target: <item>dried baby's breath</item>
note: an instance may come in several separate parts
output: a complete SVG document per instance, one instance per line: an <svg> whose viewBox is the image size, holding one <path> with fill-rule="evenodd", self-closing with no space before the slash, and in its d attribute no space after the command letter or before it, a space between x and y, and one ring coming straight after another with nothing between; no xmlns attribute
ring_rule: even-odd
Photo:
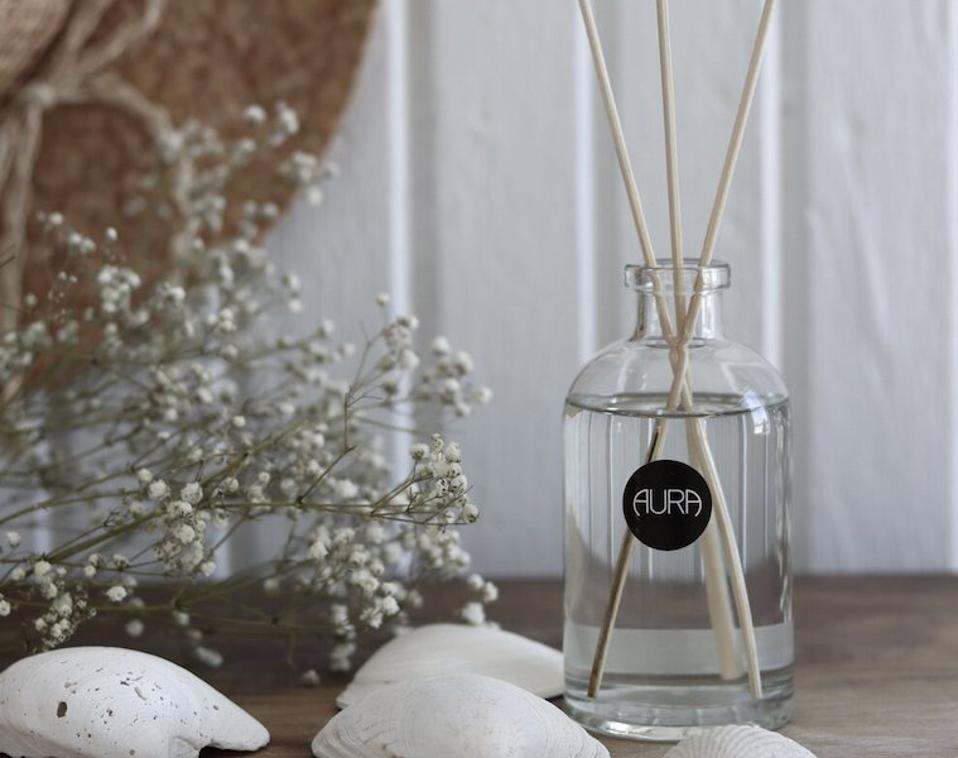
<svg viewBox="0 0 958 758"><path fill-rule="evenodd" d="M18 330L0 336L0 435L4 444L0 466L2 548L0 552L0 617L19 610L23 628L2 627L9 642L25 636L36 650L60 646L87 620L112 617L135 639L164 624L188 642L198 660L215 666L222 658L206 639L210 629L327 638L332 667L348 668L358 632L405 624L430 582L461 577L469 562L455 527L477 519L458 446L434 432L412 445L406 471L393 472L381 434L413 420L462 418L491 394L472 382L472 359L438 337L423 357L416 351L417 318L389 313L389 296L377 296L382 323L355 348L326 320L296 335L268 337L272 313L301 308L299 279L276 270L259 243L262 223L276 217L276 207L249 199L231 224L223 190L236 168L268 154L299 128L295 112L282 105L271 114L254 105L245 112L250 135L227 142L212 130L192 123L163 141L167 164L179 166L177 196L189 200L170 215L171 235L188 254L166 278L150 280L125 262L136 241L121 239L111 227L100 240L80 234L58 213L43 214L39 221L63 264L48 292L24 298ZM230 548L236 533L278 522L284 535L271 559L233 573ZM298 153L277 168L285 178L317 191L328 171L316 157ZM130 213L171 211L149 194L170 178L157 175L141 182L143 193L131 199ZM481 603L495 598L495 586L472 577L473 597L461 616L478 624L484 620ZM249 599L253 590L277 601L269 607ZM24 376L41 373L40 389L28 390ZM43 546L42 533L54 534L53 545Z"/></svg>

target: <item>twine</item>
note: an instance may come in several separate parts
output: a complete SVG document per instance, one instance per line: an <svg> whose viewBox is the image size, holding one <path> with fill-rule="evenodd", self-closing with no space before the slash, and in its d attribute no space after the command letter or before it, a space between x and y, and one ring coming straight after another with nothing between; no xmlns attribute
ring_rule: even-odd
<svg viewBox="0 0 958 758"><path fill-rule="evenodd" d="M37 60L62 27L71 5L70 0L0 0L0 100Z"/></svg>
<svg viewBox="0 0 958 758"><path fill-rule="evenodd" d="M0 109L0 230L0 334L15 327L21 299L27 220L32 201L34 169L41 145L44 117L50 111L64 104L100 103L122 110L141 121L153 139L160 139L172 129L168 113L141 95L138 90L108 68L121 56L156 30L168 0L145 0L141 12L130 17L95 43L90 43L104 16L117 0L79 0L62 33L31 77Z"/></svg>

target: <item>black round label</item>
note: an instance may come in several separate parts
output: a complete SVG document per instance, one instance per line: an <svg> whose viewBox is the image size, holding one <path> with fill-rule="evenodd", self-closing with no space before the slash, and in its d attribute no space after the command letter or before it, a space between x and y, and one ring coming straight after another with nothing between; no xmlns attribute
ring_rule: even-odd
<svg viewBox="0 0 958 758"><path fill-rule="evenodd" d="M709 522L712 510L711 494L705 479L694 468L680 461L662 459L643 465L630 476L623 493L623 510L627 525L636 538L648 547L660 550L677 550L692 544L701 536Z"/></svg>

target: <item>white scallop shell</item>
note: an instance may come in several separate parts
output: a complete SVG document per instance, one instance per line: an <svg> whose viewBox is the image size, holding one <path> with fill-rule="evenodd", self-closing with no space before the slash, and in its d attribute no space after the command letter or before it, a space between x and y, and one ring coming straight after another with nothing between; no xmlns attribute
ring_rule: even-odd
<svg viewBox="0 0 958 758"><path fill-rule="evenodd" d="M194 758L204 746L213 746L233 750L256 750L268 743L269 733L257 720L193 674L162 658L129 649L105 647L80 647L59 649L24 658L0 673L0 751L16 758L41 758L45 756L68 758Z"/></svg>
<svg viewBox="0 0 958 758"><path fill-rule="evenodd" d="M559 651L519 635L492 627L455 624L434 624L417 628L393 639L381 647L357 672L352 682L337 698L337 705L344 707L354 704L374 690L386 684L418 678L457 673L474 673L504 680L542 697L555 697L563 692L563 659Z"/></svg>
<svg viewBox="0 0 958 758"><path fill-rule="evenodd" d="M814 754L792 740L780 734L754 726L725 726L702 731L688 737L667 752L664 758L815 758Z"/></svg>
<svg viewBox="0 0 958 758"><path fill-rule="evenodd" d="M334 716L312 741L312 752L318 758L447 758L609 758L608 751L554 705L504 681L473 674L458 674L410 681L381 687L359 702Z"/></svg>

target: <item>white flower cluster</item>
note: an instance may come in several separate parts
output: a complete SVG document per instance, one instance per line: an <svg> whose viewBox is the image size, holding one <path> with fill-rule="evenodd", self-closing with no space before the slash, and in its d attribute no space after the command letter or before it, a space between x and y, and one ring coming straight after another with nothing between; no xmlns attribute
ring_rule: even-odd
<svg viewBox="0 0 958 758"><path fill-rule="evenodd" d="M419 399L424 400L438 399L443 405L452 408L459 417L470 415L474 403L486 404L492 400L492 391L486 387L476 387L467 382L466 378L474 368L471 356L466 351L453 351L444 337L439 337L432 342L432 350L437 359L435 368L423 373L418 394Z"/></svg>
<svg viewBox="0 0 958 758"><path fill-rule="evenodd" d="M468 497L468 482L461 467L462 455L458 443L445 444L440 434L434 434L430 446L418 442L410 451L414 462L414 482L409 488L409 510L414 511L420 508L428 508L436 511L436 521L448 523L470 523L478 519L478 510ZM440 510L434 507L438 502L444 504Z"/></svg>
<svg viewBox="0 0 958 758"><path fill-rule="evenodd" d="M348 668L363 630L405 627L429 584L463 577L470 562L455 528L478 518L458 445L437 434L418 433L407 472L392 472L382 430L428 419L433 426L467 415L492 394L472 381L473 360L442 337L418 351L416 316L390 315L388 295L375 298L383 313L380 329L357 346L336 337L335 325L324 320L303 336L267 337L270 313L301 308L299 279L276 270L260 244L262 224L279 213L272 203L252 198L232 208L225 200L227 180L258 153L276 151L300 127L295 113L282 104L270 111L253 105L243 114L252 134L227 143L212 129L190 123L163 142L164 159L192 162L185 206L175 213L156 198L168 176L147 177L128 211L170 218L182 268L160 281L122 261L123 240L110 228L101 241L79 234L57 212L43 215L40 223L65 264L46 293L24 297L20 328L0 336L0 387L16 389L0 398L0 436L7 444L0 456L0 527L8 529L1 559L10 568L0 581L0 616L20 615L35 648L61 645L88 617L119 617L131 638L146 635L152 624L167 624L190 644L197 661L216 666L223 658L205 642L205 630L214 626L300 636L304 629L327 634L332 667ZM219 555L239 528L268 519L284 525L287 536L276 556L241 577L227 575ZM40 513L54 510L77 529L41 552L15 529L30 527ZM331 173L313 156L294 152L278 161L280 174L309 189ZM495 586L473 576L464 588L470 598L461 615L473 624L485 621L484 605L495 600ZM38 391L26 391L25 371L56 379ZM140 596L139 583L164 581L147 604ZM11 637L23 634L8 622L3 628Z"/></svg>
<svg viewBox="0 0 958 758"><path fill-rule="evenodd" d="M422 370L410 399L420 402L436 402L441 408L452 410L457 418L470 415L474 403L485 404L491 401L492 393L489 388L474 385L469 377L475 367L471 357L466 351L454 351L445 337L438 337L433 340L431 347L432 365ZM413 346L414 332L419 328L419 321L414 315L397 316L387 323L383 331L384 342L389 351L380 359L379 368L384 372L382 383L390 402L396 404L410 400L399 396L401 387L396 371L411 371L419 367L422 359ZM384 309L389 303L388 295L382 294L376 300Z"/></svg>
<svg viewBox="0 0 958 758"><path fill-rule="evenodd" d="M70 638L79 624L95 615L95 610L88 603L85 589L71 590L66 579L67 569L62 566L54 566L48 561L39 559L16 566L11 573L11 580L33 584L39 595L49 602L46 611L32 619L32 629L38 641L37 645L38 649L48 649L58 646ZM5 597L0 604L0 615L7 616L11 611L11 605Z"/></svg>
<svg viewBox="0 0 958 758"><path fill-rule="evenodd" d="M213 511L201 507L203 492L201 485L194 481L184 485L175 496L164 480L154 479L150 469L142 468L138 472L138 479L145 484L146 496L156 501L157 523L161 524L164 531L162 538L154 544L154 553L163 566L168 576L190 575L197 572L209 577L215 570L215 563L211 558L206 542L207 527L214 515Z"/></svg>

